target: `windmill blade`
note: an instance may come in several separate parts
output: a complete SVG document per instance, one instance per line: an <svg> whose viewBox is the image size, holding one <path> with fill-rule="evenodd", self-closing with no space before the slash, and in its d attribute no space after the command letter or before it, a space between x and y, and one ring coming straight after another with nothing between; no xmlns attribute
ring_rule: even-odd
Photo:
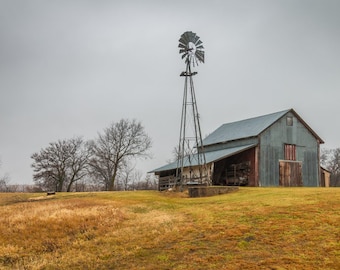
<svg viewBox="0 0 340 270"><path fill-rule="evenodd" d="M179 41L180 42L186 45L190 40L188 35L190 35L188 33L190 32L186 32L184 33L183 33Z"/></svg>
<svg viewBox="0 0 340 270"><path fill-rule="evenodd" d="M188 35L189 41L193 42L193 41L195 38L196 34L190 31L189 33L188 31Z"/></svg>
<svg viewBox="0 0 340 270"><path fill-rule="evenodd" d="M198 40L195 44L196 48L197 47L203 43L201 40Z"/></svg>
<svg viewBox="0 0 340 270"><path fill-rule="evenodd" d="M186 46L187 42L185 38L182 36L180 40L179 39L179 43L185 46Z"/></svg>
<svg viewBox="0 0 340 270"><path fill-rule="evenodd" d="M198 59L203 63L204 63L204 52L200 51L196 51L196 54L195 54Z"/></svg>
<svg viewBox="0 0 340 270"><path fill-rule="evenodd" d="M196 52L199 52L204 54L204 50L198 49L196 49Z"/></svg>
<svg viewBox="0 0 340 270"><path fill-rule="evenodd" d="M195 35L195 37L193 38L193 42L196 46L196 44L199 40L200 39L199 36Z"/></svg>
<svg viewBox="0 0 340 270"><path fill-rule="evenodd" d="M194 40L196 35L194 33L190 32L188 32L187 35L188 40L187 44L190 42L195 43L193 42Z"/></svg>
<svg viewBox="0 0 340 270"><path fill-rule="evenodd" d="M178 47L180 48L184 48L185 50L186 46L187 45L180 43L179 43Z"/></svg>
<svg viewBox="0 0 340 270"><path fill-rule="evenodd" d="M197 55L201 55L199 56L204 55L205 52L202 50L196 50L195 54Z"/></svg>

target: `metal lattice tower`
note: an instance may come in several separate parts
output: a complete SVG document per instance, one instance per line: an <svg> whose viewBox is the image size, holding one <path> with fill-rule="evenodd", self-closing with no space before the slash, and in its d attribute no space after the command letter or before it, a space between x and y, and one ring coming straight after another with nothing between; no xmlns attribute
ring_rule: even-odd
<svg viewBox="0 0 340 270"><path fill-rule="evenodd" d="M179 40L179 53L182 54L182 59L185 59L186 66L186 70L180 74L185 80L182 108L181 121L179 142L177 152L178 156L177 163L176 178L181 190L183 190L183 185L188 183L203 184L210 185L208 172L205 155L203 147L200 123L193 80L193 76L198 73L192 71L192 67L197 66L199 62L204 64L204 48L200 39L195 33L188 31L183 34Z"/></svg>

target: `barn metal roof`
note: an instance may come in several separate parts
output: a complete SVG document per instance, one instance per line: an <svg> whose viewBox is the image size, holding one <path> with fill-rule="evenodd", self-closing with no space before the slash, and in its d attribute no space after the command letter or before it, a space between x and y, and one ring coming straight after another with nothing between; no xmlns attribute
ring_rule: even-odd
<svg viewBox="0 0 340 270"><path fill-rule="evenodd" d="M207 152L205 153L206 163L215 162L222 159L236 154L251 148L255 146L255 144L250 144L242 146L225 149L214 151ZM199 165L198 164L198 154L194 155L184 157L184 167L195 166ZM149 172L151 173L172 170L173 170L177 168L177 161L174 162L166 165L152 171ZM202 161L202 156L201 159Z"/></svg>
<svg viewBox="0 0 340 270"><path fill-rule="evenodd" d="M217 129L203 140L203 145L205 146L236 140L258 136L262 132L273 124L278 120L289 112L293 113L299 120L313 135L321 143L325 143L306 122L292 109L286 110L261 116L256 117L234 122L224 124Z"/></svg>
<svg viewBox="0 0 340 270"><path fill-rule="evenodd" d="M246 138L253 137L259 135L263 131L274 123L283 116L291 110L285 110L278 112L274 113L257 117L247 119L235 122L229 123L224 124L217 129L203 140L203 145L205 146L224 142Z"/></svg>

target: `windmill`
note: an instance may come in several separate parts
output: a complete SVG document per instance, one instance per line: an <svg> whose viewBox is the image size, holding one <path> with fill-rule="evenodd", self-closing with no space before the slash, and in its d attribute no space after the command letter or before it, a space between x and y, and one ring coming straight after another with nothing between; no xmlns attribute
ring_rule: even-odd
<svg viewBox="0 0 340 270"><path fill-rule="evenodd" d="M185 59L186 68L187 69L180 74L185 79L182 109L179 142L177 152L178 157L177 161L176 178L180 186L181 190L183 190L183 185L188 183L197 184L210 184L202 140L199 116L194 88L193 77L197 72L192 72L192 67L196 66L200 63L204 63L204 48L200 39L196 34L190 31L187 31L181 35L178 46L182 59ZM184 174L184 168L186 168L186 172Z"/></svg>

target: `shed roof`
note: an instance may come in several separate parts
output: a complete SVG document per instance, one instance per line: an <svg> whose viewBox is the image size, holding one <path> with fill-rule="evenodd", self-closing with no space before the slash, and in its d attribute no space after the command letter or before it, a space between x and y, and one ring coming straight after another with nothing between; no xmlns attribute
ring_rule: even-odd
<svg viewBox="0 0 340 270"><path fill-rule="evenodd" d="M292 112L321 143L323 143L323 141L306 123L293 109L286 110L261 116L256 117L234 122L224 124L217 129L203 140L203 145L205 146L236 140L258 136L262 132L273 124L278 120L289 112Z"/></svg>
<svg viewBox="0 0 340 270"><path fill-rule="evenodd" d="M251 148L255 146L255 144L249 144L247 145L241 146L225 149L214 151L207 152L205 153L206 163L215 162L222 159L241 152ZM184 167L195 166L199 165L198 164L198 154L194 154L196 155L186 156L184 159ZM152 171L149 173L158 172L172 170L176 169L178 164L177 165L177 161L171 163L156 169ZM201 155L201 161L203 157Z"/></svg>

